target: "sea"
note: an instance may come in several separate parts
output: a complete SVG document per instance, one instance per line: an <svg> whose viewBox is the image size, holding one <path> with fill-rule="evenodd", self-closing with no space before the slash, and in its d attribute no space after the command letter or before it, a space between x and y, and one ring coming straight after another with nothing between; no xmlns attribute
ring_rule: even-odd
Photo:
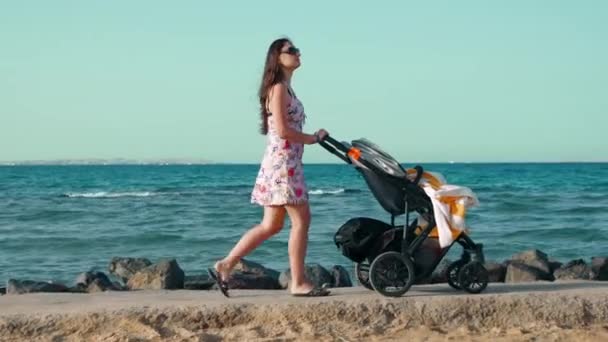
<svg viewBox="0 0 608 342"><path fill-rule="evenodd" d="M245 232L262 219L262 208L249 202L259 165L219 164L179 165L147 165L0 165L0 287L9 279L54 281L72 284L77 275L86 271L106 271L112 257L145 257L154 262L164 259L175 259L187 275L204 274L213 261L223 257ZM486 259L500 262L523 250L538 249L548 254L550 258L564 262L574 259L608 255L608 163L431 163L421 164L426 170L441 173L449 183L469 187L478 197L479 205L468 210L467 222L472 240L484 244ZM326 268L339 265L352 269L353 264L337 250L333 237L339 227L352 217L371 217L390 222L390 216L376 201L359 172L348 164L307 164L304 169L309 192L312 217L306 263L319 263ZM280 271L288 268L288 240L290 225L287 219L283 230L253 251L247 258ZM456 259L462 250L456 245L447 256ZM398 217L397 223L403 222L404 217Z"/></svg>

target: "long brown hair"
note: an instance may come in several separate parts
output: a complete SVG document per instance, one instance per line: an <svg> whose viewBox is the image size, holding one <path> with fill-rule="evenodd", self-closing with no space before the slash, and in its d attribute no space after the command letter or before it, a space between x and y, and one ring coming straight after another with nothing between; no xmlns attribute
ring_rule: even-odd
<svg viewBox="0 0 608 342"><path fill-rule="evenodd" d="M262 134L266 135L268 131L268 123L267 119L269 115L266 107L270 88L276 84L285 81L285 76L279 64L279 58L281 50L286 43L292 43L288 38L279 38L272 42L268 49L261 83L258 95L259 96L261 124L260 130Z"/></svg>

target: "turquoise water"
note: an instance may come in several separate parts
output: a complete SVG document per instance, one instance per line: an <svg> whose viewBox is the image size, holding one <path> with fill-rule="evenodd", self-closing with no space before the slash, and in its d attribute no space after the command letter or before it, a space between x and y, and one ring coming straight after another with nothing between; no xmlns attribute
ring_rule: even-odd
<svg viewBox="0 0 608 342"><path fill-rule="evenodd" d="M78 273L91 269L106 270L109 260L115 256L142 256L154 261L160 258L175 258L187 274L203 273L213 260L224 256L245 230L260 221L262 209L249 203L249 196L259 165L125 166L0 166L0 284L10 278L72 282ZM518 251L537 247L561 261L608 254L605 246L608 240L608 163L568 164L421 164L428 170L442 173L450 183L471 187L479 197L480 206L470 209L468 220L474 241L484 243L487 258L501 261ZM333 243L333 233L350 217L367 216L389 221L390 217L376 202L359 173L347 165L305 165L313 216L307 262L351 267L351 262L341 255ZM283 230L248 257L281 271L288 267L287 248L289 221ZM452 251L459 255L459 247Z"/></svg>

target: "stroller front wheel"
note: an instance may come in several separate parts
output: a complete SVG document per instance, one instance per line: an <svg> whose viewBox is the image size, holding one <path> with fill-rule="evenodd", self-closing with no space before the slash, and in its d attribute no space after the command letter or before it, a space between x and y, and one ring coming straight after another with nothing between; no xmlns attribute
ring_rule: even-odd
<svg viewBox="0 0 608 342"><path fill-rule="evenodd" d="M385 296L398 297L407 292L414 282L415 278L415 272L414 265L410 258L398 252L390 251L381 254L372 261L370 268L369 275L371 284L374 290Z"/></svg>
<svg viewBox="0 0 608 342"><path fill-rule="evenodd" d="M476 261L465 264L460 270L458 277L459 284L462 288L464 290L469 293L476 294L481 292L487 287L489 280L489 276L488 272L482 263Z"/></svg>
<svg viewBox="0 0 608 342"><path fill-rule="evenodd" d="M360 263L356 263L355 266L355 274L360 285L370 290L374 290L370 282L370 266L368 262L367 261L363 261Z"/></svg>
<svg viewBox="0 0 608 342"><path fill-rule="evenodd" d="M467 262L463 260L459 260L454 262L449 265L446 271L447 275L447 281L450 287L455 288L453 289L461 290L462 288L460 285L458 278L459 278L459 273L461 269Z"/></svg>

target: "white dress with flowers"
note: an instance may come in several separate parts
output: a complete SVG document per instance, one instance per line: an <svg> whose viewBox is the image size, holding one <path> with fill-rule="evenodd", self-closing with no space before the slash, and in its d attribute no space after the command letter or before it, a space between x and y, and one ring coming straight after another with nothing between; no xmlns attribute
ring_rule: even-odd
<svg viewBox="0 0 608 342"><path fill-rule="evenodd" d="M251 202L264 206L279 206L305 203L308 199L308 194L303 172L302 158L304 147L302 143L295 143L279 137L272 114L268 119L267 144L251 197ZM287 124L293 129L301 132L306 118L303 106L299 99L290 91L290 101L288 105Z"/></svg>

